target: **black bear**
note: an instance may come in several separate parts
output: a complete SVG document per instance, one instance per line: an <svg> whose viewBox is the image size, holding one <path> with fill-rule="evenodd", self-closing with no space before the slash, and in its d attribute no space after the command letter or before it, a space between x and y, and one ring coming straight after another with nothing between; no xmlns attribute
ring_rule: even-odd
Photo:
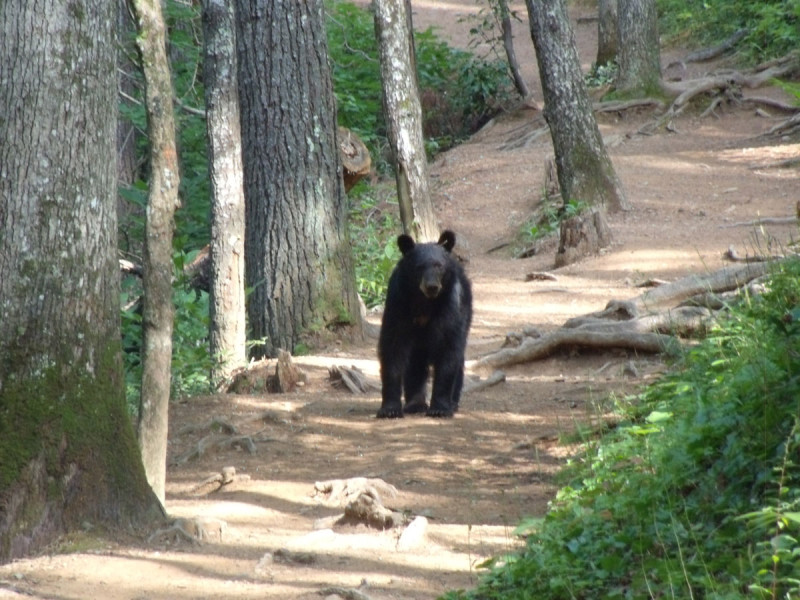
<svg viewBox="0 0 800 600"><path fill-rule="evenodd" d="M437 243L416 243L409 235L399 235L397 242L402 255L390 278L380 334L378 351L381 370L382 402L377 418L400 418L406 413L426 412L431 417L452 417L458 406L463 385L465 348L472 317L472 300L471 285L460 264L451 253L455 243L455 233L445 230ZM425 403L429 367L433 367L433 387L430 407ZM401 401L401 391L405 396L405 408Z"/></svg>

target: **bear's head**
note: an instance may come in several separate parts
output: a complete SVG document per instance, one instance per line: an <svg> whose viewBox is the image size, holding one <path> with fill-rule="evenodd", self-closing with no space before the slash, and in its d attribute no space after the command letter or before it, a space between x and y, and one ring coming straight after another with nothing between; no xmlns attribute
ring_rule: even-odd
<svg viewBox="0 0 800 600"><path fill-rule="evenodd" d="M452 258L450 254L455 244L455 234L449 230L445 230L441 235L437 243L428 243L416 244L411 236L404 234L399 236L397 242L404 261L408 263L415 276L421 292L429 299L434 299L438 297L446 282L446 278L450 275Z"/></svg>

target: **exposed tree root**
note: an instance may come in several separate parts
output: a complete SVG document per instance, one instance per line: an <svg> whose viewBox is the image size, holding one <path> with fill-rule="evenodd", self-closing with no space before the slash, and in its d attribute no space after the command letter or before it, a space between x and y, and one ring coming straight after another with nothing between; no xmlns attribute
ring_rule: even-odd
<svg viewBox="0 0 800 600"><path fill-rule="evenodd" d="M767 273L770 263L764 262L730 266L706 275L692 275L669 284L651 289L634 299L635 306L641 311L645 311L666 305L674 306L690 297L707 292L723 292L737 289L750 281Z"/></svg>
<svg viewBox="0 0 800 600"><path fill-rule="evenodd" d="M340 506L348 503L357 498L360 494L365 492L380 500L381 496L393 497L397 496L397 489L392 485L379 478L354 477L354 478L319 481L314 484L314 496L328 505Z"/></svg>
<svg viewBox="0 0 800 600"><path fill-rule="evenodd" d="M742 256L736 251L735 247L731 245L722 257L733 262L744 262L748 263L759 262L763 262L773 260L778 260L784 258L784 256L778 256L748 255Z"/></svg>
<svg viewBox="0 0 800 600"><path fill-rule="evenodd" d="M238 448L246 451L251 454L256 454L256 444L252 437L243 435L226 437L215 434L211 434L198 441L196 445L173 459L170 463L173 466L184 464L190 461L201 457L210 449L221 449Z"/></svg>
<svg viewBox="0 0 800 600"><path fill-rule="evenodd" d="M711 106L702 113L702 117L713 114L714 109L725 100L739 105L744 102L740 90L744 88L754 89L768 83L774 78L786 76L800 69L800 53L792 52L783 57L760 65L749 71L740 71L728 70L714 73L702 78L684 81L661 81L661 87L664 94L675 98L667 111L653 122L641 128L640 133L648 133L663 126L670 128L672 120L685 110L692 100L703 94L714 93ZM796 115L783 123L778 125L763 135L784 135L787 130L793 132L796 127L800 127L800 122ZM791 107L770 101L771 106L792 111ZM764 99L751 99L750 102L764 102Z"/></svg>
<svg viewBox="0 0 800 600"><path fill-rule="evenodd" d="M648 108L653 108L657 110L662 110L666 108L665 104L662 100L653 98L643 98L624 101L607 101L594 103L593 108L595 112L621 112L632 109L645 107Z"/></svg>
<svg viewBox="0 0 800 600"><path fill-rule="evenodd" d="M219 417L213 417L207 422L200 424L190 424L183 427L179 430L178 435L194 434L199 432L214 431L235 435L239 433L238 429L234 425Z"/></svg>
<svg viewBox="0 0 800 600"><path fill-rule="evenodd" d="M693 275L674 282L653 288L630 300L611 300L604 310L568 320L562 328L543 336L521 336L522 340L517 347L505 348L483 357L474 363L475 369L497 368L545 358L558 351L580 348L620 348L649 353L676 353L680 347L679 338L702 334L715 318L714 310L726 306L734 297L721 295L739 289L767 273L769 262L736 264L706 275ZM753 286L749 292L758 293L760 288ZM665 306L676 307L664 310L658 309Z"/></svg>
<svg viewBox="0 0 800 600"><path fill-rule="evenodd" d="M479 359L475 364L475 369L497 368L541 359L551 355L555 352L567 348L590 347L599 348L628 348L639 352L654 353L677 351L676 342L672 336L653 333L608 332L587 331L572 329L560 329L542 338L527 338L516 348L504 349Z"/></svg>
<svg viewBox="0 0 800 600"><path fill-rule="evenodd" d="M776 125L766 132L762 134L758 137L774 137L794 134L800 131L800 112L790 118Z"/></svg>
<svg viewBox="0 0 800 600"><path fill-rule="evenodd" d="M208 517L200 518L177 518L167 527L156 531L148 537L148 543L175 544L182 542L186 542L192 545L199 545L205 542L222 542L223 537L227 530L227 523L219 519Z"/></svg>
<svg viewBox="0 0 800 600"><path fill-rule="evenodd" d="M742 98L741 102L744 104L752 104L771 108L788 113L796 113L800 109L797 105L789 104L771 98L765 97L749 96L751 97Z"/></svg>
<svg viewBox="0 0 800 600"><path fill-rule="evenodd" d="M343 600L373 600L370 596L356 588L346 588L335 586L323 588L318 593L323 596L332 596L341 598Z"/></svg>
<svg viewBox="0 0 800 600"><path fill-rule="evenodd" d="M495 370L490 376L483 380L476 381L466 380L464 384L463 394L473 393L504 382L506 379L505 373L499 370Z"/></svg>
<svg viewBox="0 0 800 600"><path fill-rule="evenodd" d="M227 466L222 469L220 473L213 474L191 490L191 493L196 496L205 495L209 493L215 492L225 486L235 482L245 482L250 481L250 476L246 474L237 474L234 466Z"/></svg>
<svg viewBox="0 0 800 600"><path fill-rule="evenodd" d="M379 478L354 477L356 478L329 480L315 483L314 496L328 505L345 506L344 514L335 520L335 524L364 524L376 529L386 529L405 524L408 520L402 513L386 508L383 504L382 496L395 497L398 489Z"/></svg>
<svg viewBox="0 0 800 600"><path fill-rule="evenodd" d="M666 69L670 69L675 66L680 66L685 72L687 63L708 61L718 57L733 49L737 43L743 39L750 32L746 29L740 29L717 46L703 48L689 54L681 60L675 61L667 65Z"/></svg>

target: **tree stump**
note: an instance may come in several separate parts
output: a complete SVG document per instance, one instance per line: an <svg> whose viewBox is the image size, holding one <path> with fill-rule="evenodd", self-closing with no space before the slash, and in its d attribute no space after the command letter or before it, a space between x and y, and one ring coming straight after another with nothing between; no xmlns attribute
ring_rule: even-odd
<svg viewBox="0 0 800 600"><path fill-rule="evenodd" d="M611 234L602 211L597 208L593 208L573 217L565 219L561 222L560 241L559 247L555 260L555 268L561 267L575 262L586 256L597 253L600 249L609 245L611 241Z"/></svg>
<svg viewBox="0 0 800 600"><path fill-rule="evenodd" d="M345 187L345 191L349 192L352 187L371 172L371 158L368 149L359 137L349 129L339 126L338 131L339 154L343 167L343 175Z"/></svg>

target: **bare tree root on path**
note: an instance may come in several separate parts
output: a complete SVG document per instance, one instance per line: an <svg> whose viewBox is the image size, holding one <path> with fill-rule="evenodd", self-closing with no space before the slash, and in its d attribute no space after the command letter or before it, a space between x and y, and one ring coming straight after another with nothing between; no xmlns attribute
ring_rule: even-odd
<svg viewBox="0 0 800 600"><path fill-rule="evenodd" d="M732 265L705 275L692 275L676 281L653 288L630 300L611 300L604 310L568 320L560 329L540 337L522 336L520 346L498 350L477 360L472 366L477 370L494 369L545 358L560 350L579 348L622 348L644 353L676 354L681 347L680 338L703 332L716 317L714 309L725 306L730 299L719 295L741 289L750 283L766 275L772 262L765 261Z"/></svg>
<svg viewBox="0 0 800 600"><path fill-rule="evenodd" d="M741 88L756 89L777 78L790 75L800 69L800 53L794 51L780 58L764 63L746 71L728 70L719 71L702 78L677 82L661 81L661 89L666 95L675 98L667 111L653 122L643 128L646 133L665 126L670 130L672 120L687 108L690 102L698 96L710 93L714 95L710 106L702 115L707 116L712 114L714 109L725 100L741 105L745 100L741 95ZM787 130L794 131L800 123L797 114L786 121L777 125L764 135L784 135ZM771 101L763 103L787 111L800 112L800 107L793 107ZM754 99L748 101L757 102L764 99Z"/></svg>

